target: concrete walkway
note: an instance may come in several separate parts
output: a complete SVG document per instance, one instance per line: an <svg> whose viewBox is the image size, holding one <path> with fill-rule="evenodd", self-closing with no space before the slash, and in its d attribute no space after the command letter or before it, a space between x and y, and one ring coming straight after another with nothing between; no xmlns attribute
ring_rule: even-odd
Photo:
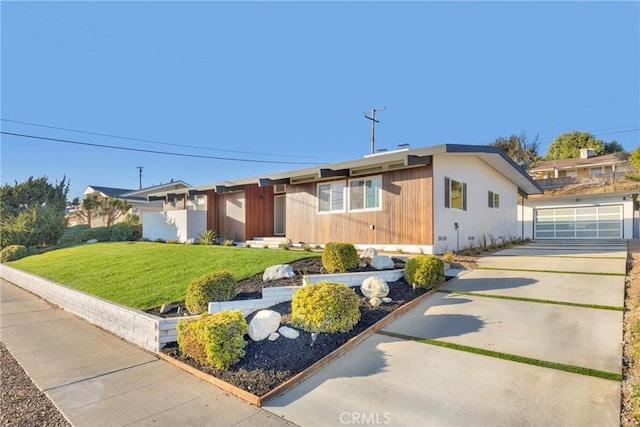
<svg viewBox="0 0 640 427"><path fill-rule="evenodd" d="M76 426L245 426L293 426L289 422L227 394L218 388L191 375L159 359L154 355L131 345L112 335L64 311L55 308L33 295L5 281L0 279L0 339L35 383L54 403L71 423Z"/></svg>
<svg viewBox="0 0 640 427"><path fill-rule="evenodd" d="M622 311L614 309L623 306L626 242L548 243L536 242L531 245L503 251L481 259L478 268L450 282L444 289L452 293L438 292L297 387L270 402L265 408L300 425L374 424L435 426L450 425L533 425L558 426L579 425L618 426L620 414L620 382L521 362L526 358L580 367L620 375L622 368ZM520 357L519 362L438 346L432 343L452 344L482 351L491 351ZM421 338L435 341L419 342Z"/></svg>

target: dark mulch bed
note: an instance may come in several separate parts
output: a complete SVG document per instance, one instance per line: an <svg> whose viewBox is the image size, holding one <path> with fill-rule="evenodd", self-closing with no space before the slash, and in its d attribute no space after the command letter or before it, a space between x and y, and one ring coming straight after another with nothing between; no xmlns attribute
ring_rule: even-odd
<svg viewBox="0 0 640 427"><path fill-rule="evenodd" d="M256 343L247 337L246 356L226 371L200 365L191 359L180 355L176 344L171 344L160 351L164 353L235 386L258 396L262 396L295 375L301 372L401 306L427 291L420 289L415 290L402 279L396 282L389 283L391 302L372 308L367 299L360 293L359 288L354 288L360 299L361 320L349 333L319 334L313 346L310 333L299 330L300 336L296 339L281 337L274 341L265 340ZM244 295L252 295L251 298L260 297L262 286L277 286L300 285L301 277L262 283L262 275L238 283L240 299L246 299ZM321 265L317 258L290 263L295 270L313 274L320 272ZM281 325L293 327L290 323L291 303L285 302L269 308L282 314ZM402 269L403 263L398 260L397 267ZM371 267L358 268L364 272ZM248 316L247 322L251 320L252 316Z"/></svg>

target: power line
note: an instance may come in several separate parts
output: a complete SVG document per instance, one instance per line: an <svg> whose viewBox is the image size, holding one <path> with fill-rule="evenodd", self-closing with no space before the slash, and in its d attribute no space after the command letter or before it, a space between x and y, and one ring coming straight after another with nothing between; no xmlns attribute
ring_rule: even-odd
<svg viewBox="0 0 640 427"><path fill-rule="evenodd" d="M68 140L41 136L15 133L3 131L0 131L0 134L24 138L55 142L97 147L126 151L130 151L157 154L168 155L183 157L230 161L253 163L280 164L316 165L320 164L318 163L283 161L250 159L210 156L160 151L135 148L114 146L110 145Z"/></svg>
<svg viewBox="0 0 640 427"><path fill-rule="evenodd" d="M228 152L230 153L256 155L282 157L302 158L300 157L311 158L308 156L290 155L267 153L233 150L220 149L208 147L171 143L153 140L129 137L74 129L54 126L30 122L8 119L0 118L1 121L39 127L66 131L70 132L79 133L118 139L135 141L161 145L173 146L185 148L189 148L212 151Z"/></svg>

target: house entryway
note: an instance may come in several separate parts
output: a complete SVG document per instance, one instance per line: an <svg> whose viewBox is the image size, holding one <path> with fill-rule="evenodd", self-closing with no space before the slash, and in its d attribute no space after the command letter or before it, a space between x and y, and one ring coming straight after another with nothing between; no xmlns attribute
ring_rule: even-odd
<svg viewBox="0 0 640 427"><path fill-rule="evenodd" d="M534 239L607 239L623 237L623 205L609 205L605 206L570 207L537 209L535 212Z"/></svg>
<svg viewBox="0 0 640 427"><path fill-rule="evenodd" d="M286 195L284 194L274 195L274 236L285 236L286 232Z"/></svg>

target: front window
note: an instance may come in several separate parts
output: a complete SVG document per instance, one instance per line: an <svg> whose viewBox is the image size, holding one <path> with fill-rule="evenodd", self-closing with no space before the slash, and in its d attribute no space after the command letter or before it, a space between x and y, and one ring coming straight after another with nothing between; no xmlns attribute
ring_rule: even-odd
<svg viewBox="0 0 640 427"><path fill-rule="evenodd" d="M380 196L381 190L381 177L375 177L369 178L349 181L349 210L358 210L381 209L381 200Z"/></svg>
<svg viewBox="0 0 640 427"><path fill-rule="evenodd" d="M338 182L322 184L318 184L317 190L318 194L318 212L344 212L344 196L345 182L343 181Z"/></svg>
<svg viewBox="0 0 640 427"><path fill-rule="evenodd" d="M446 176L445 181L445 207L455 209L467 210L467 184L462 182L457 181Z"/></svg>

